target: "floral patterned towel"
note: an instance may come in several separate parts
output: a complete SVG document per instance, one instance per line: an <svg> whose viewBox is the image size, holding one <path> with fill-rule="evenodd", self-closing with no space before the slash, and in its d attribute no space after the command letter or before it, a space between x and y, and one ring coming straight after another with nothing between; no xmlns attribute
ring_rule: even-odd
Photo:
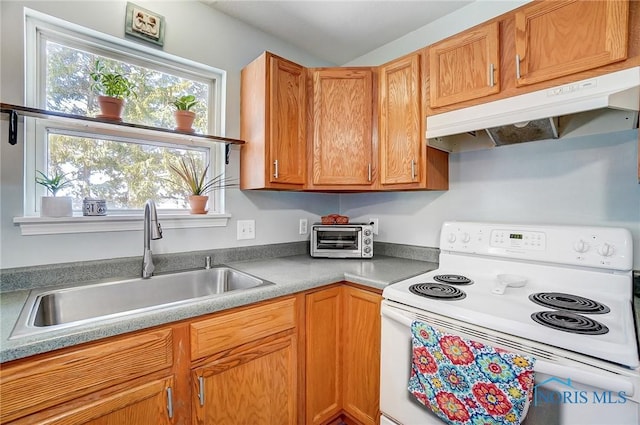
<svg viewBox="0 0 640 425"><path fill-rule="evenodd" d="M414 321L411 326L413 346L412 370L408 389L420 403L428 407L446 423L454 425L468 424L479 425L503 424L508 425L520 424L526 414L533 394L534 358L512 353L453 335L443 333L423 322Z"/></svg>

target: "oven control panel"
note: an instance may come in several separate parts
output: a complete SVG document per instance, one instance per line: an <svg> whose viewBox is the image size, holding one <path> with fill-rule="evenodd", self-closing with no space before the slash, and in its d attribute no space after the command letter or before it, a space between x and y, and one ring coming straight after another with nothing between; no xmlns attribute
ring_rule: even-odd
<svg viewBox="0 0 640 425"><path fill-rule="evenodd" d="M503 230L497 229L491 231L489 242L491 246L500 248L511 249L531 250L544 251L546 248L546 235L544 232L534 231L510 230Z"/></svg>
<svg viewBox="0 0 640 425"><path fill-rule="evenodd" d="M440 239L440 250L447 251L564 264L624 271L632 270L633 254L631 233L625 228L573 226L505 224L469 222L444 222Z"/></svg>

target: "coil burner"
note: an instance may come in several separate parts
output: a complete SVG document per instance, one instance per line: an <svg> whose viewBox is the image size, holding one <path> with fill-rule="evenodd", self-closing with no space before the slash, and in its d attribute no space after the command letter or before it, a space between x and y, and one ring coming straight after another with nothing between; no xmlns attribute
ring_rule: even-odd
<svg viewBox="0 0 640 425"><path fill-rule="evenodd" d="M463 291L455 287L449 285L437 283L419 283L410 286L409 291L414 294L429 298L436 299L447 300L451 301L464 299L466 295Z"/></svg>
<svg viewBox="0 0 640 425"><path fill-rule="evenodd" d="M588 335L599 335L608 333L609 329L604 325L588 317L566 311L559 310L555 311L544 311L533 313L530 317L538 323L554 329L572 333Z"/></svg>
<svg viewBox="0 0 640 425"><path fill-rule="evenodd" d="M543 293L530 294L529 299L534 302L545 307L551 308L584 314L602 314L609 313L610 309L605 305L596 301L586 298L580 296L563 293L551 292L541 292Z"/></svg>
<svg viewBox="0 0 640 425"><path fill-rule="evenodd" d="M441 275L437 275L432 278L436 281L442 283L454 285L468 285L473 283L473 281L467 277L462 275L448 274Z"/></svg>

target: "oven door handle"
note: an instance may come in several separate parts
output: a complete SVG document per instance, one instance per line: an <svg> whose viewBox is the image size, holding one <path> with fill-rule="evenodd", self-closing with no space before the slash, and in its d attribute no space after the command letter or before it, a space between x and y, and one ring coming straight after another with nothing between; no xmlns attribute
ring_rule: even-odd
<svg viewBox="0 0 640 425"><path fill-rule="evenodd" d="M553 363L537 358L534 367L535 372L543 373L549 375L565 380L569 379L574 382L591 386L600 390L612 391L617 393L623 391L628 398L634 396L634 386L632 381L628 378L616 376L611 372L604 374L600 374L574 367Z"/></svg>
<svg viewBox="0 0 640 425"><path fill-rule="evenodd" d="M623 391L628 398L634 396L634 383L629 379L624 377L618 376L611 372L604 374L600 374L581 369L574 366L563 365L536 358L536 362L534 367L534 371L563 379L569 379L574 382L591 386L598 389L616 392ZM414 319L396 311L393 307L388 307L383 305L381 309L381 315L401 324L409 329Z"/></svg>

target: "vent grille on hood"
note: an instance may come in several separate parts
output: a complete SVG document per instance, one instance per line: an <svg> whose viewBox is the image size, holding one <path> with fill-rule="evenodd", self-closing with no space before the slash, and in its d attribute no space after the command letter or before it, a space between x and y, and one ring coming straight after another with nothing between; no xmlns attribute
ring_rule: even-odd
<svg viewBox="0 0 640 425"><path fill-rule="evenodd" d="M564 85L427 117L427 139L429 146L450 152L484 149L517 143L600 134L636 128L638 124L638 111L640 107L640 67L636 67Z"/></svg>

